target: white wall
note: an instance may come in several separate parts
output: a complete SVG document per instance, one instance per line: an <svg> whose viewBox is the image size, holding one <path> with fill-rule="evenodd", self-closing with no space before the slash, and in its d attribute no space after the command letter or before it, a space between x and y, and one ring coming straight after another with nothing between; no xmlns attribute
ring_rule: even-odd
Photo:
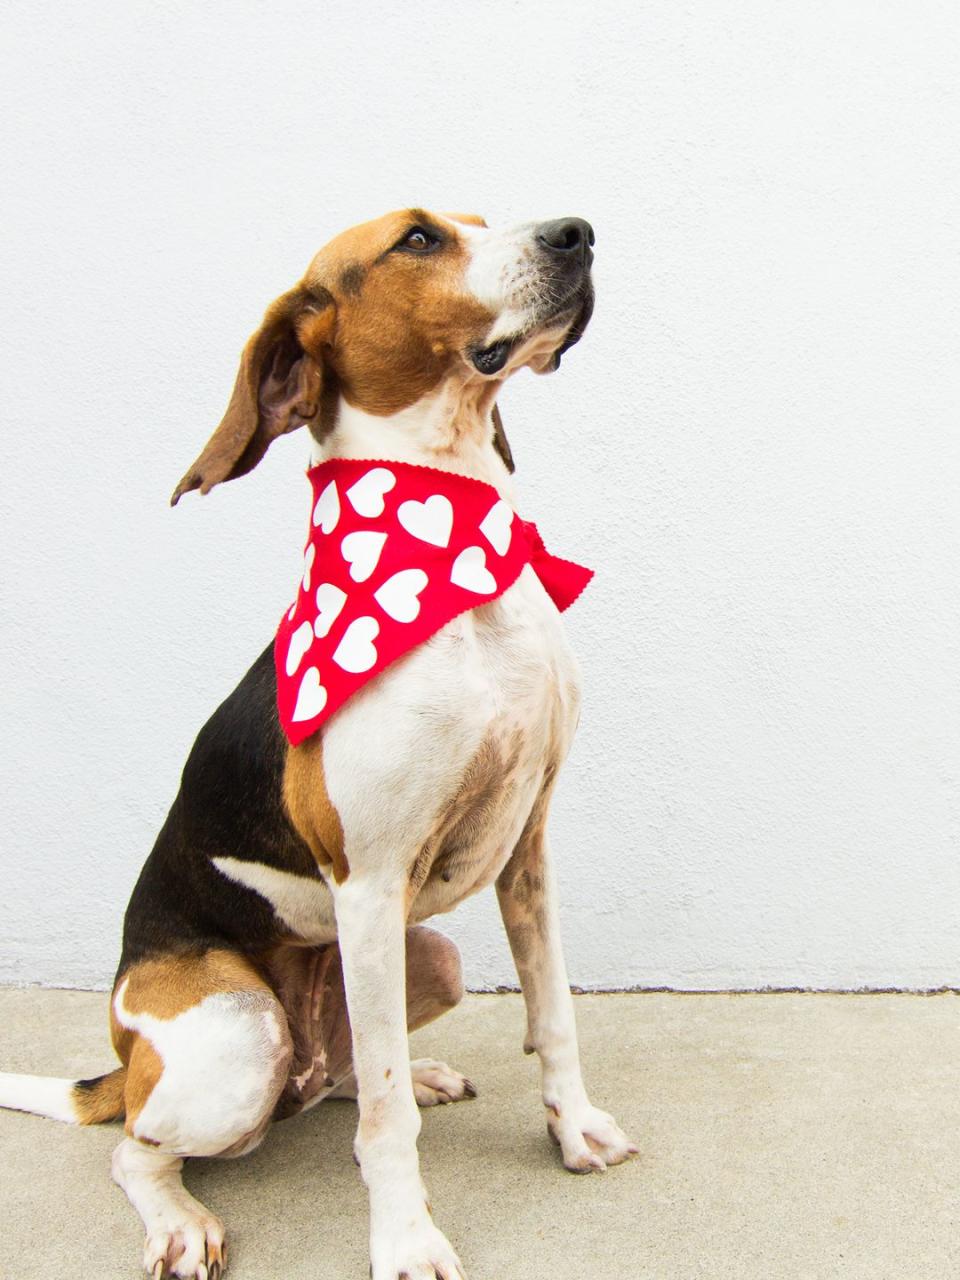
<svg viewBox="0 0 960 1280"><path fill-rule="evenodd" d="M553 816L572 980L582 984L699 987L960 985L960 523L958 519L960 372L960 11L952 0L641 3L321 4L14 2L5 6L2 163L7 209L3 241L2 708L0 979L97 986L111 980L124 902L169 803L194 731L264 645L293 584L306 519L305 439L284 440L255 476L169 511L166 497L222 412L243 339L323 240L350 223L408 203L480 210L493 222L578 213L596 224L599 305L592 330L555 379L520 377L502 399L529 511L559 549L599 567L596 584L568 616L587 686L583 724ZM474 986L513 980L489 899L451 917Z"/></svg>

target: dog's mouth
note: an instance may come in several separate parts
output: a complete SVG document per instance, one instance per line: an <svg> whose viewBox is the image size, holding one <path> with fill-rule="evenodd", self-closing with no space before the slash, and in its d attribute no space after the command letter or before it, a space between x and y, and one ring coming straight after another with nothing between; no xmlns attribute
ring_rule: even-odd
<svg viewBox="0 0 960 1280"><path fill-rule="evenodd" d="M469 347L466 354L473 367L483 376L495 376L504 369L516 351L535 340L538 335L557 331L561 335L558 346L554 349L549 366L554 369L559 367L562 355L581 339L591 318L594 305L594 293L590 277L586 274L576 290L559 302L551 302L548 309L524 332L500 339L490 345Z"/></svg>
<svg viewBox="0 0 960 1280"><path fill-rule="evenodd" d="M491 376L500 372L506 365L512 352L520 339L516 338L505 338L485 347L474 347L469 350L468 355L471 362L477 371L486 376Z"/></svg>

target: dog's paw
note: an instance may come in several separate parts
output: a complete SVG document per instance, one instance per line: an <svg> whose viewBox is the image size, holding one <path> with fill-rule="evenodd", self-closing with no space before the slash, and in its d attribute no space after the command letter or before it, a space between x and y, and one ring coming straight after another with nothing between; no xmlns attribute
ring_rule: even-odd
<svg viewBox="0 0 960 1280"><path fill-rule="evenodd" d="M153 1280L164 1280L175 1277L179 1280L219 1280L226 1268L226 1252L223 1223L211 1214L207 1213L202 1216L186 1215L179 1221L159 1221L146 1237L144 1249L144 1268Z"/></svg>
<svg viewBox="0 0 960 1280"><path fill-rule="evenodd" d="M465 1280L461 1263L444 1235L433 1224L425 1212L423 1220L414 1227L395 1234L390 1231L373 1232L371 1239L371 1280Z"/></svg>
<svg viewBox="0 0 960 1280"><path fill-rule="evenodd" d="M443 1062L431 1059L419 1059L411 1061L411 1071L415 1096L419 1106L426 1107L473 1098L477 1096L477 1090L470 1080Z"/></svg>
<svg viewBox="0 0 960 1280"><path fill-rule="evenodd" d="M623 1163L640 1150L623 1132L609 1114L588 1104L580 1108L574 1108L567 1112L548 1105L547 1125L550 1136L561 1149L565 1167L572 1172L585 1173L605 1170L608 1166Z"/></svg>

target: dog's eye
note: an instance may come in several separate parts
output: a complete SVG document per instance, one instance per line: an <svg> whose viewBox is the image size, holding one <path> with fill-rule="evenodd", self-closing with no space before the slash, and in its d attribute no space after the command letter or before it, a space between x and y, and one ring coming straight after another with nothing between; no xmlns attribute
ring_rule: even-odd
<svg viewBox="0 0 960 1280"><path fill-rule="evenodd" d="M439 237L419 226L415 226L406 232L405 237L394 247L420 254L428 253L438 248L441 242Z"/></svg>

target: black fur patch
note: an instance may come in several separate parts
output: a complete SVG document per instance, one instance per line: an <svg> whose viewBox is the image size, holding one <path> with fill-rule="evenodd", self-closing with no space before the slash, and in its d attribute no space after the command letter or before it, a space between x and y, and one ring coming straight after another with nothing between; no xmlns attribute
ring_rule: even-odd
<svg viewBox="0 0 960 1280"><path fill-rule="evenodd" d="M75 1081L73 1084L74 1089L84 1094L93 1092L99 1089L105 1077L103 1076L97 1076L99 1077Z"/></svg>
<svg viewBox="0 0 960 1280"><path fill-rule="evenodd" d="M338 281L340 288L344 294L355 297L360 293L366 274L365 268L359 263L351 263L342 270Z"/></svg>
<svg viewBox="0 0 960 1280"><path fill-rule="evenodd" d="M181 787L136 884L125 915L120 974L140 959L162 953L204 950L212 946L231 947L245 953L258 953L282 940L283 932L269 903L256 892L225 877L210 861L218 855L253 861L300 875L320 878L314 858L289 821L281 797L287 745L277 716L273 648L271 644L199 733L182 773Z"/></svg>

